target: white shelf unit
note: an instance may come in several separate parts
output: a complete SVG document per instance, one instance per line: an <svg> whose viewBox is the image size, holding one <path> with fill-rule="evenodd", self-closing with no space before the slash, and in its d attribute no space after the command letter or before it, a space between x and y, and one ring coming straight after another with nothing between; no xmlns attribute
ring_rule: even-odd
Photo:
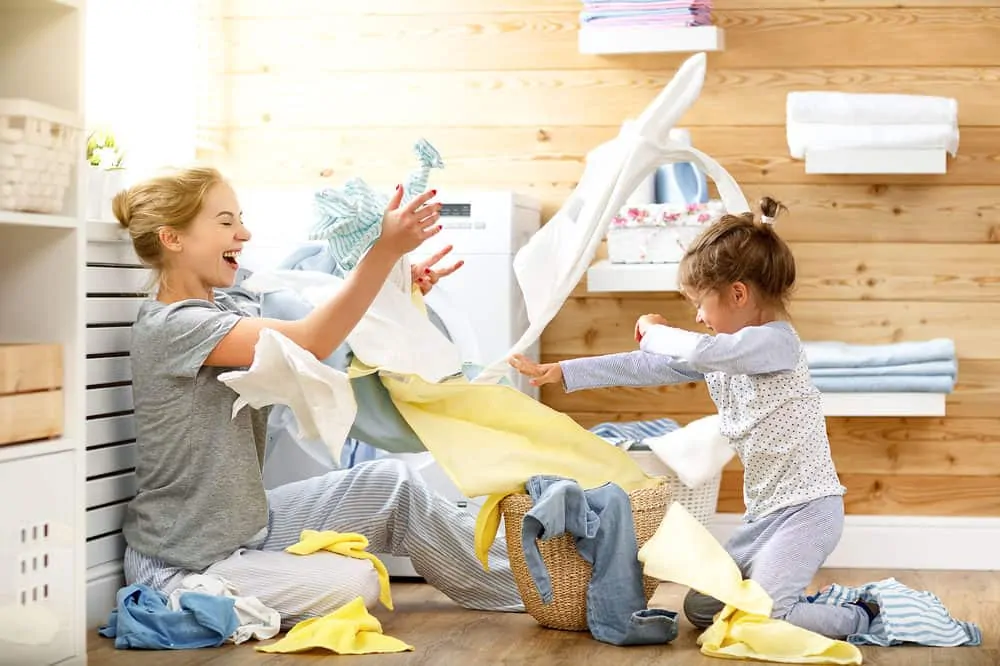
<svg viewBox="0 0 1000 666"><path fill-rule="evenodd" d="M844 175L861 174L883 175L894 174L945 174L947 170L947 152L944 148L910 149L862 149L836 149L807 151L805 155L805 173L812 174Z"/></svg>
<svg viewBox="0 0 1000 666"><path fill-rule="evenodd" d="M667 28L654 26L624 27L593 27L586 25L580 27L578 35L578 46L581 53L593 55L617 55L647 53L690 52L711 52L724 50L725 45L724 30L716 26L677 27Z"/></svg>
<svg viewBox="0 0 1000 666"><path fill-rule="evenodd" d="M587 289L591 292L678 292L677 278L678 264L673 263L651 264L614 264L607 260L600 260L589 268L587 274Z"/></svg>
<svg viewBox="0 0 1000 666"><path fill-rule="evenodd" d="M0 210L0 343L56 343L63 350L63 434L56 439L0 446L0 572L0 608L7 612L0 636L0 662L30 664L86 664L85 603L85 479L83 237L84 191L81 167L77 166L62 212L52 215ZM79 162L84 158L83 116L84 100L83 64L84 0L0 0L0 99L25 99L60 109L76 119Z"/></svg>

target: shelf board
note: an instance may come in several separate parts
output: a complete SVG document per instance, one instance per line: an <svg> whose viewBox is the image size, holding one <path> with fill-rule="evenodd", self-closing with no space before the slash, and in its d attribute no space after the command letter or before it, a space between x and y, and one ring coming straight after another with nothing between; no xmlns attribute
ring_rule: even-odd
<svg viewBox="0 0 1000 666"><path fill-rule="evenodd" d="M66 228L68 229L77 228L78 224L77 218L58 215L53 215L19 212L4 210L0 209L0 227L7 225L25 227L52 228Z"/></svg>
<svg viewBox="0 0 1000 666"><path fill-rule="evenodd" d="M678 264L665 263L661 264L613 264L607 260L602 260L589 267L587 275L587 290L593 292L678 292L677 277Z"/></svg>
<svg viewBox="0 0 1000 666"><path fill-rule="evenodd" d="M80 9L82 0L0 0L0 10L11 9L38 9L52 7L62 7L72 9Z"/></svg>
<svg viewBox="0 0 1000 666"><path fill-rule="evenodd" d="M946 395L934 393L822 393L823 412L826 416L847 417L854 416L863 417L943 417L946 413Z"/></svg>
<svg viewBox="0 0 1000 666"><path fill-rule="evenodd" d="M846 149L805 151L805 173L810 174L827 174L836 175L861 174L945 174L947 170L947 150L942 149Z"/></svg>
<svg viewBox="0 0 1000 666"><path fill-rule="evenodd" d="M622 27L596 27L585 25L580 28L578 38L579 51L584 54L603 55L680 52L703 52L720 51L724 49L724 31L716 26L679 27L671 28L652 26Z"/></svg>
<svg viewBox="0 0 1000 666"><path fill-rule="evenodd" d="M46 455L72 450L75 446L75 441L64 437L53 439L24 443L0 445L0 463L13 460Z"/></svg>

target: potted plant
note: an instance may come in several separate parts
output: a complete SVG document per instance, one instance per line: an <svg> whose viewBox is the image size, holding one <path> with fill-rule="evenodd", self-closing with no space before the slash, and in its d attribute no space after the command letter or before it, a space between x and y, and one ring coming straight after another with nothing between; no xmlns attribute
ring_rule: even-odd
<svg viewBox="0 0 1000 666"><path fill-rule="evenodd" d="M125 170L123 164L124 153L117 144L114 134L108 129L96 129L88 136L86 157L88 166L87 219L99 221L113 221L111 202L116 193L125 188Z"/></svg>

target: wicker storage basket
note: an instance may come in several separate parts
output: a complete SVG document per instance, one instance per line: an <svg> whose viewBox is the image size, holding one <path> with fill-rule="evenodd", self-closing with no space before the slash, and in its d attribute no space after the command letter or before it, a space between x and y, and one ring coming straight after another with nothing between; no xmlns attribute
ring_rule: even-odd
<svg viewBox="0 0 1000 666"><path fill-rule="evenodd" d="M70 112L28 100L14 99L0 99L0 209L45 214L58 214L64 211L67 194L73 182L76 166L83 158L78 119Z"/></svg>
<svg viewBox="0 0 1000 666"><path fill-rule="evenodd" d="M541 625L548 628L571 631L584 631L588 629L586 596L592 571L591 566L579 556L573 536L563 535L538 543L542 559L550 575L553 594L552 603L543 604L527 566L521 544L522 517L534 506L531 497L525 494L510 495L501 502L501 510L504 520L509 558L514 578L528 613ZM661 484L654 488L637 490L630 494L636 537L640 548L651 538L662 521L671 500L669 485ZM660 581L645 576L644 585L647 601L653 596Z"/></svg>

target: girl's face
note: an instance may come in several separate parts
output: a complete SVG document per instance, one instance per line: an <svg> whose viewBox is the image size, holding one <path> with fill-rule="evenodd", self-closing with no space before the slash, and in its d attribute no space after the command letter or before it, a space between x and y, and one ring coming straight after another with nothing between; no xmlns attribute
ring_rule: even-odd
<svg viewBox="0 0 1000 666"><path fill-rule="evenodd" d="M738 282L722 290L708 290L704 292L691 294L690 300L697 309L696 321L703 324L716 333L732 334L753 323L759 318L749 288L743 282Z"/></svg>
<svg viewBox="0 0 1000 666"><path fill-rule="evenodd" d="M231 287L234 283L239 263L239 254L243 246L251 237L249 230L244 226L238 200L232 188L227 183L217 183L207 191L201 210L188 228L162 240L168 256L168 263L171 273L185 276L186 281L195 280L207 289Z"/></svg>

